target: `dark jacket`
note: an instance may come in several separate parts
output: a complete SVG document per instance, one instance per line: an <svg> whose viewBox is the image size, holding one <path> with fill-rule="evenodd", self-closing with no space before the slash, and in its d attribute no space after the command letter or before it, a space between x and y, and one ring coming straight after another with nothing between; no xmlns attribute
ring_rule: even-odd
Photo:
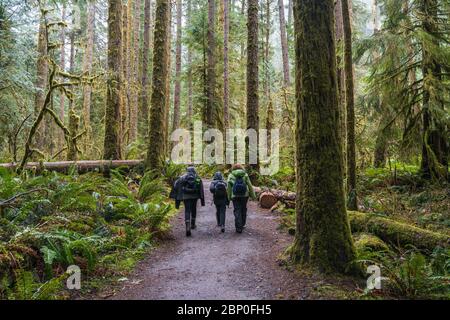
<svg viewBox="0 0 450 320"><path fill-rule="evenodd" d="M198 193L194 194L187 194L183 192L183 187L188 173L193 173L198 177L194 167L187 167L187 173L177 179L174 184L172 190L170 194L170 198L175 199L176 208L179 208L180 202L184 200L193 199L201 199L201 205L205 207L204 193L204 189L202 180L200 178L200 189Z"/></svg>
<svg viewBox="0 0 450 320"><path fill-rule="evenodd" d="M213 180L210 185L210 191L213 195L213 198L214 204L219 206L222 205L227 205L229 204L229 200L227 195L225 198L220 199L216 198L215 194L215 187L217 183L217 182L221 181L225 182L225 181L221 172L216 172L214 175Z"/></svg>

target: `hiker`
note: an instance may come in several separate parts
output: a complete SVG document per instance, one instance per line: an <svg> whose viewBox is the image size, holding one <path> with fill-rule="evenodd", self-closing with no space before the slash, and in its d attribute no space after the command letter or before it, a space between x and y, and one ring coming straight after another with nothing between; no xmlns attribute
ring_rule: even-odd
<svg viewBox="0 0 450 320"><path fill-rule="evenodd" d="M235 164L233 167L231 172L228 177L228 198L232 200L233 204L234 211L236 232L241 233L245 227L246 223L247 213L247 204L249 196L253 199L257 199L251 183L250 179L243 166L239 164Z"/></svg>
<svg viewBox="0 0 450 320"><path fill-rule="evenodd" d="M197 202L199 198L201 201L201 205L205 206L203 183L201 179L197 174L194 167L189 166L186 173L175 181L170 197L176 199L176 208L179 208L180 201L183 201L185 209L186 236L191 236L191 229L196 229Z"/></svg>
<svg viewBox="0 0 450 320"><path fill-rule="evenodd" d="M229 200L227 190L227 184L225 181L221 172L216 172L213 177L213 180L210 185L210 191L213 195L213 201L216 207L216 214L217 226L221 228L221 232L224 233L225 231L225 222L226 208L229 204Z"/></svg>

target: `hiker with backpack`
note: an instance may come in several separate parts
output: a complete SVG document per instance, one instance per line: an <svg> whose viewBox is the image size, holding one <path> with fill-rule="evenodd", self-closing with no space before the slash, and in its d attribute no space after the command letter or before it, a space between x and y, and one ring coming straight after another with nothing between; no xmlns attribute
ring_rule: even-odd
<svg viewBox="0 0 450 320"><path fill-rule="evenodd" d="M213 195L213 201L216 207L216 216L217 224L221 229L221 233L225 232L225 222L226 208L229 204L229 200L227 190L227 184L225 181L221 172L216 172L214 175L213 180L210 185L210 191Z"/></svg>
<svg viewBox="0 0 450 320"><path fill-rule="evenodd" d="M199 198L202 206L205 206L203 183L201 179L196 172L194 167L191 166L187 168L187 172L182 176L175 181L171 194L171 198L174 198L176 201L176 207L178 208L181 201L184 203L185 211L186 236L191 236L191 230L196 229L196 225L197 203Z"/></svg>
<svg viewBox="0 0 450 320"><path fill-rule="evenodd" d="M255 193L249 177L242 165L236 163L233 167L231 172L228 177L228 198L232 200L233 204L234 211L236 232L241 233L245 227L246 223L247 213L247 204L249 196L253 199L257 199Z"/></svg>

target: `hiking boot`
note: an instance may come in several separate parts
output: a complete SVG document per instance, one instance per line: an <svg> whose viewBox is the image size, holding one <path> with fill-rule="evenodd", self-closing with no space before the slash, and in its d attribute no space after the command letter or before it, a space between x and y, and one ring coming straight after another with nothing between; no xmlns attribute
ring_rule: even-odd
<svg viewBox="0 0 450 320"><path fill-rule="evenodd" d="M191 227L191 229L196 229L196 227L195 220L192 220Z"/></svg>
<svg viewBox="0 0 450 320"><path fill-rule="evenodd" d="M221 232L224 233L225 232L225 228L223 227L221 227Z"/></svg>
<svg viewBox="0 0 450 320"><path fill-rule="evenodd" d="M186 236L189 237L191 236L191 224L190 222L186 222Z"/></svg>
<svg viewBox="0 0 450 320"><path fill-rule="evenodd" d="M241 229L236 229L237 234L238 233L242 233L243 230Z"/></svg>

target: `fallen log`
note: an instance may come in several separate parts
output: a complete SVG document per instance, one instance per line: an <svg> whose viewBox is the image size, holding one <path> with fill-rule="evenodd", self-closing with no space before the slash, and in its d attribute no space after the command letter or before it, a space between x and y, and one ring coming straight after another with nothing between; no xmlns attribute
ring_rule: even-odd
<svg viewBox="0 0 450 320"><path fill-rule="evenodd" d="M274 195L274 194L269 191L264 191L266 192L262 192L259 197L259 201L262 208L269 209L273 207L278 201L278 200Z"/></svg>
<svg viewBox="0 0 450 320"><path fill-rule="evenodd" d="M412 245L420 249L431 250L437 246L448 247L450 243L450 236L420 228L412 225L396 221L391 219L360 212L349 211L348 214L350 224L352 232L367 232L375 235L384 241L395 246L401 246Z"/></svg>
<svg viewBox="0 0 450 320"><path fill-rule="evenodd" d="M375 235L385 242L395 246L399 246L403 247L411 245L419 249L432 250L437 246L448 247L450 244L450 236L444 234L431 231L405 223L367 213L352 211L348 211L349 222L353 233L362 232L366 232ZM255 187L255 192L260 195L260 200L263 195L269 193L279 201L270 207L277 210L277 203L281 202L289 204L295 202L296 193L292 192ZM260 205L264 208L263 204Z"/></svg>
<svg viewBox="0 0 450 320"><path fill-rule="evenodd" d="M121 167L125 167L131 169L142 164L144 162L141 160L84 160L82 161L69 161L47 162L29 162L25 165L25 169L32 170L40 171L45 170L61 172L67 172L71 168L75 168L79 172L85 172L92 171L96 170L102 172L106 171L110 169L115 169ZM0 168L6 168L11 170L15 170L19 164L17 163L1 163Z"/></svg>

